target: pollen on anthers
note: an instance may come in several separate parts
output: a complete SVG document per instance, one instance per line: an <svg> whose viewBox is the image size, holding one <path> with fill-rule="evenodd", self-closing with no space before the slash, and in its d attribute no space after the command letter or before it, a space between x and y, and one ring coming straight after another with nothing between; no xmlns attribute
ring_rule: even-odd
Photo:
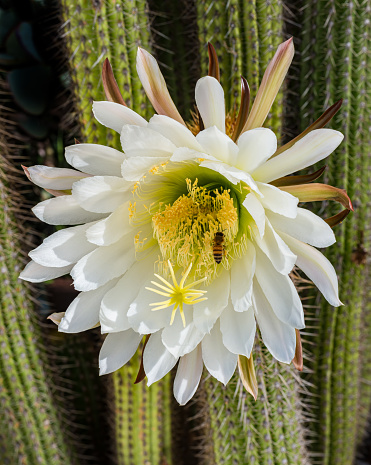
<svg viewBox="0 0 371 465"><path fill-rule="evenodd" d="M178 307L183 324L184 328L186 324L183 305L192 305L208 299L202 296L208 291L193 288L207 279L207 277L197 280L186 286L185 283L192 268L192 262L188 267L178 285L178 283L173 268L170 261L168 261L168 265L172 280L172 284L160 275L156 274L155 275L163 284L152 281L150 282L159 289L156 289L146 287L146 289L168 298L167 300L161 302L151 303L152 311L161 310L173 306L170 323L172 326L175 316Z"/></svg>

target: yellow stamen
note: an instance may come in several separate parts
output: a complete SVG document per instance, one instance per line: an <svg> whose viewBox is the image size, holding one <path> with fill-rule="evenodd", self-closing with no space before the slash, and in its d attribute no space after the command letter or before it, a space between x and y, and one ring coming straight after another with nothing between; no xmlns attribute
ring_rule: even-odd
<svg viewBox="0 0 371 465"><path fill-rule="evenodd" d="M210 190L198 185L197 178L193 183L190 179L186 179L188 194L180 196L172 205L163 205L152 218L154 237L157 241L165 263L169 260L182 268L186 268L185 277L189 273L188 269L191 263L195 263L194 276L207 276L208 284L215 278L218 270L214 259L213 250L214 241L216 233L222 231L224 235L225 258L223 266L230 268L231 253L238 245L236 241L239 226L237 210L229 190L224 188ZM171 274L171 281L174 282L174 278Z"/></svg>
<svg viewBox="0 0 371 465"><path fill-rule="evenodd" d="M170 261L168 261L169 270L173 283L173 285L159 275L155 274L156 277L166 285L166 287L153 281L150 282L160 289L157 289L146 287L146 289L163 296L168 297L168 300L149 304L152 307L156 307L151 309L153 311L164 309L174 305L171 316L170 325L174 322L176 311L179 307L179 311L184 327L186 326L186 322L184 312L183 305L192 305L208 299L204 295L207 291L192 288L196 285L206 281L207 277L198 280L184 287L184 285L189 274L192 268L192 262L188 267L178 285L178 283L173 268Z"/></svg>

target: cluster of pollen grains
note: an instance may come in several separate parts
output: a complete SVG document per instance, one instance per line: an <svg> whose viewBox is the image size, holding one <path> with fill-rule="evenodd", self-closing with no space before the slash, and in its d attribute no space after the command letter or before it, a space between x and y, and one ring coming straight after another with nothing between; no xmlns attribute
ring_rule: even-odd
<svg viewBox="0 0 371 465"><path fill-rule="evenodd" d="M224 236L222 265L226 268L230 268L237 244L235 240L238 232L238 213L228 190L220 189L209 190L202 186L198 186L198 181L192 182L187 178L188 194L180 196L172 205L166 205L152 217L152 224L155 238L159 244L163 262L170 260L171 263L182 268L187 268L190 263L194 264L194 272L196 276L207 277L207 283L211 282L218 272L218 267L213 255L213 249L216 232L222 232Z"/></svg>

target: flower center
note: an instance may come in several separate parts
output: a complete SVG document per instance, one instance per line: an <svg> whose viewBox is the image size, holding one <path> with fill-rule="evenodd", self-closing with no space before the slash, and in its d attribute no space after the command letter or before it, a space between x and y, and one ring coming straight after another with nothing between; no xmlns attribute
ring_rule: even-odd
<svg viewBox="0 0 371 465"><path fill-rule="evenodd" d="M215 277L220 261L228 269L237 244L235 240L238 232L238 214L229 190L222 187L218 189L209 190L204 186L198 186L197 178L192 184L190 179L186 180L188 193L179 197L172 205L164 205L152 218L152 224L155 238L158 242L164 262L170 261L180 267L185 269L189 267L190 263L195 263L194 273L198 276L207 276L207 284Z"/></svg>

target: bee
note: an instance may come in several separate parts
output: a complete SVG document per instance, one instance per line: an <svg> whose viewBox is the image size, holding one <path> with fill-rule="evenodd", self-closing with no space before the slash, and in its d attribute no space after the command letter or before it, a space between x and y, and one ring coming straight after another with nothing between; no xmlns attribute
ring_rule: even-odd
<svg viewBox="0 0 371 465"><path fill-rule="evenodd" d="M214 235L213 250L213 256L216 263L219 264L221 263L224 253L224 248L223 243L224 245L225 240L223 232L216 232L215 237Z"/></svg>

